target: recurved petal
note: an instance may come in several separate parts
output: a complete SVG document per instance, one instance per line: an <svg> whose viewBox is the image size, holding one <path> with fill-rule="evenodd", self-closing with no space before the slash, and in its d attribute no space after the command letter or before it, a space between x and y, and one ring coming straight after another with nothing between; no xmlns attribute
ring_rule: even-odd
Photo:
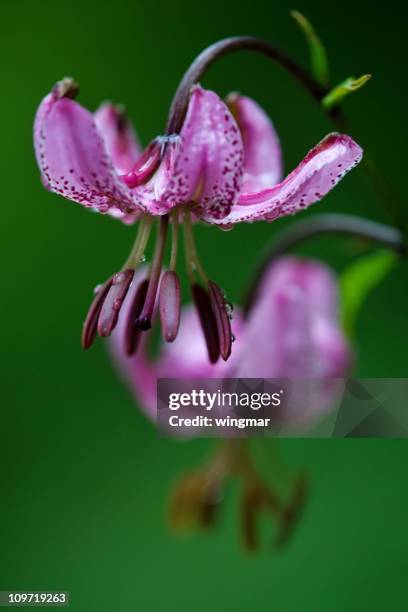
<svg viewBox="0 0 408 612"><path fill-rule="evenodd" d="M132 126L123 107L109 103L103 103L94 114L94 119L98 130L104 142L108 155L111 159L114 167L118 174L125 174L130 170L137 160L141 152L139 144Z"/></svg>
<svg viewBox="0 0 408 612"><path fill-rule="evenodd" d="M272 122L262 108L251 98L237 94L230 94L227 99L227 103L236 120L242 136L244 148L244 176L242 192L246 193L257 192L263 189L268 188L278 183L282 178L283 170L281 149L279 139Z"/></svg>
<svg viewBox="0 0 408 612"><path fill-rule="evenodd" d="M334 133L329 135L310 151L294 171L282 182L269 189L264 189L257 193L242 193L237 204L233 207L229 215L221 221L213 220L212 223L227 224L244 221L271 220L288 215L295 214L321 199L354 167L360 162L363 152L359 145L346 135Z"/></svg>
<svg viewBox="0 0 408 612"><path fill-rule="evenodd" d="M60 96L57 88L42 101L37 112L34 129L34 139L37 161L40 168L43 180L48 189L78 203L102 212L107 212L114 207L127 215L139 208L135 203L131 192L117 176L105 151L104 145L95 125L92 114L72 99Z"/></svg>
<svg viewBox="0 0 408 612"><path fill-rule="evenodd" d="M204 219L221 219L226 216L237 199L241 189L243 173L243 145L241 135L235 120L227 106L214 92L204 89L197 85L192 91L187 113L180 135L180 139L172 163L172 169L169 181L161 196L170 206L183 202L196 202Z"/></svg>

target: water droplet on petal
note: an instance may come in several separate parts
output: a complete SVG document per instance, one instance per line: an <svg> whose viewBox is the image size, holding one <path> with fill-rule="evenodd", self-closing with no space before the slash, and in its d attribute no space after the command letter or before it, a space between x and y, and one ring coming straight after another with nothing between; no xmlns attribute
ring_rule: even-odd
<svg viewBox="0 0 408 612"><path fill-rule="evenodd" d="M232 231L230 230L234 229L234 224L226 224L222 225L218 225L219 228L225 232Z"/></svg>

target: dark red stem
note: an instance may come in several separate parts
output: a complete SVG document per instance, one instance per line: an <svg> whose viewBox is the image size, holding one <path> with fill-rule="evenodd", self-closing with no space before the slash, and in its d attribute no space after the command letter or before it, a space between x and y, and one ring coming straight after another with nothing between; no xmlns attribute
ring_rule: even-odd
<svg viewBox="0 0 408 612"><path fill-rule="evenodd" d="M321 100L328 91L316 81L301 67L285 53L264 40L249 36L238 36L220 40L202 51L193 62L183 77L174 96L170 110L166 130L167 135L179 133L187 109L191 88L200 80L211 65L217 60L225 55L236 51L245 50L260 53L270 58L285 69L301 83L317 101ZM335 114L336 110L327 112Z"/></svg>

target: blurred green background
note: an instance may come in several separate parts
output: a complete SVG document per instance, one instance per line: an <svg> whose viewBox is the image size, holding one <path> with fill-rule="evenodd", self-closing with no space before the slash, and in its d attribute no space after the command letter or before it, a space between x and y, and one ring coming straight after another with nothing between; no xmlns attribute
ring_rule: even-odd
<svg viewBox="0 0 408 612"><path fill-rule="evenodd" d="M70 590L73 611L181 610L286 611L398 610L405 608L408 546L406 468L408 445L404 440L313 440L281 442L281 453L289 465L306 467L312 478L312 497L293 540L282 554L272 551L267 537L260 552L250 557L242 549L238 536L236 492L231 491L216 532L179 539L170 533L166 521L167 492L179 474L204 460L210 441L178 443L158 438L154 426L145 420L116 376L101 341L87 354L79 346L80 328L95 285L119 267L133 242L134 230L47 193L41 186L32 150L32 122L37 105L56 80L70 74L81 84L80 102L94 110L104 98L125 103L143 144L162 131L172 94L184 70L202 47L226 35L255 34L270 40L306 63L307 53L302 35L287 14L293 3L262 0L151 2L144 0L33 2L4 0L1 4L2 118L2 282L0 488L0 589ZM364 0L333 3L298 0L296 8L308 15L325 41L330 55L334 82L371 71L375 78L344 105L354 127L352 135L374 156L402 198L406 179L401 171L406 153L405 7L393 2L377 4ZM287 169L293 168L306 151L332 129L322 113L290 77L263 58L243 53L223 59L207 76L204 83L222 94L237 89L256 98L273 118L281 136ZM400 264L371 295L360 316L358 328L358 375L375 377L407 377L407 264ZM206 268L229 293L231 300L239 301L260 247L288 222L241 226L228 233L199 227L197 241ZM348 211L389 222L359 167L324 201L307 212ZM307 245L302 252L323 258L340 270L363 250L355 241L330 238Z"/></svg>

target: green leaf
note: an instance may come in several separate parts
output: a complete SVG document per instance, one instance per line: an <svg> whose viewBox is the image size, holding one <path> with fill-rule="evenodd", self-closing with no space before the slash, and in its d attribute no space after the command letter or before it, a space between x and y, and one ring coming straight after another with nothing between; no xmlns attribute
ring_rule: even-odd
<svg viewBox="0 0 408 612"><path fill-rule="evenodd" d="M365 74L357 79L350 77L346 79L335 87L322 99L322 103L325 108L329 109L338 104L343 100L343 98L353 92L358 90L365 85L366 82L371 79L371 74Z"/></svg>
<svg viewBox="0 0 408 612"><path fill-rule="evenodd" d="M300 27L304 34L309 47L310 58L312 74L319 83L324 86L328 84L329 80L329 70L328 59L325 47L318 36L315 30L307 18L297 10L292 10L290 14Z"/></svg>
<svg viewBox="0 0 408 612"><path fill-rule="evenodd" d="M343 326L347 334L351 337L354 335L355 327L359 312L365 300L369 294L385 277L394 266L398 259L396 254L387 250L381 250L361 258L349 266L342 276L340 282L340 288L342 308L342 320Z"/></svg>

